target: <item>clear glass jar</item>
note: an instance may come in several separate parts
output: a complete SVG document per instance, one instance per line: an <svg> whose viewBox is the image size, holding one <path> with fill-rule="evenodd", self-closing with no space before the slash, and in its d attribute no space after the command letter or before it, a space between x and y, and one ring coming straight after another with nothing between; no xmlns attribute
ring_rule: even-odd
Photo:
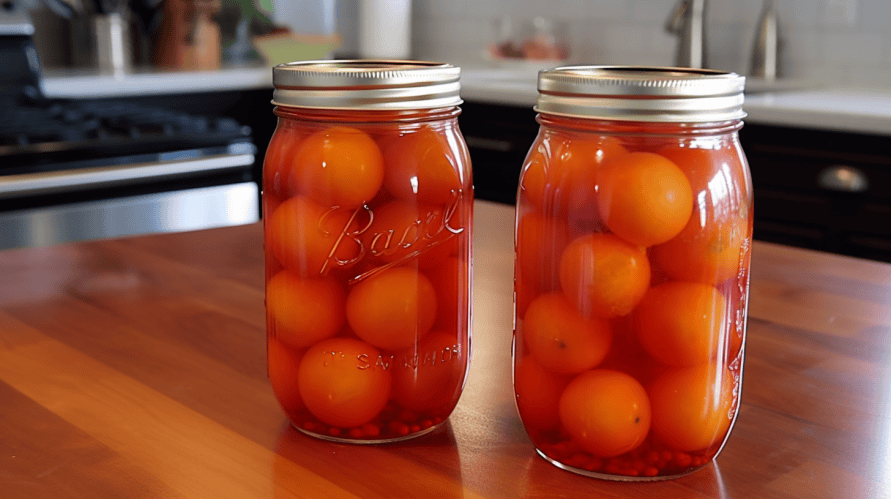
<svg viewBox="0 0 891 499"><path fill-rule="evenodd" d="M745 336L753 212L750 172L737 137L741 124L744 78L731 73L684 69L585 66L560 68L540 72L537 112L541 128L522 169L517 202L514 361L514 385L518 412L538 453L553 464L578 473L613 480L658 480L687 474L713 461L726 441L739 408Z"/></svg>
<svg viewBox="0 0 891 499"><path fill-rule="evenodd" d="M402 440L432 431L449 417L463 389L469 361L471 314L471 249L473 194L469 156L457 122L459 69L448 65L410 61L362 61L295 62L274 67L274 103L279 122L267 152L263 177L263 205L265 241L268 372L275 395L293 425L302 432L327 440L373 443Z"/></svg>

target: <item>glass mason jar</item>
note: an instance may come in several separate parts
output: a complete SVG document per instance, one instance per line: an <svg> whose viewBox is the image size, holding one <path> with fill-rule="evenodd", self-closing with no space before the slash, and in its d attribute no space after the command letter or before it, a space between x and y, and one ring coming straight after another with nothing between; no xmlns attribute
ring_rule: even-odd
<svg viewBox="0 0 891 499"><path fill-rule="evenodd" d="M265 242L268 373L275 395L293 425L302 432L328 440L363 443L398 441L430 432L449 417L464 387L470 351L471 299L471 245L473 194L469 155L458 126L459 67L416 61L357 61L311 61L273 67L275 113L279 119L265 158L263 178L263 205Z"/></svg>
<svg viewBox="0 0 891 499"><path fill-rule="evenodd" d="M712 461L724 445L739 408L745 336L752 223L751 176L737 136L741 126L744 78L732 73L688 69L578 66L540 72L537 112L541 129L523 165L517 202L514 361L514 381L517 409L538 454L559 467L586 475L616 480L657 480L688 474Z"/></svg>

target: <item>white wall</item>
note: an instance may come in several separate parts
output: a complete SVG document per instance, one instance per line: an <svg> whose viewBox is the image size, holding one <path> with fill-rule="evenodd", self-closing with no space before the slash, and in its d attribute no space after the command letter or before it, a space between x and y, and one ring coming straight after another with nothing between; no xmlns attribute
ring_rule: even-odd
<svg viewBox="0 0 891 499"><path fill-rule="evenodd" d="M673 63L676 38L664 32L665 20L675 4L674 0L414 0L413 35L414 57L439 60L465 65L483 63L480 52L492 40L494 19L507 14L523 17L545 16L567 22L573 51L572 62L599 64L638 64L669 65ZM777 0L782 35L785 41L782 64L784 75L792 78L847 83L891 85L891 0ZM747 73L755 29L762 4L760 0L712 0L707 2L706 21L709 67Z"/></svg>

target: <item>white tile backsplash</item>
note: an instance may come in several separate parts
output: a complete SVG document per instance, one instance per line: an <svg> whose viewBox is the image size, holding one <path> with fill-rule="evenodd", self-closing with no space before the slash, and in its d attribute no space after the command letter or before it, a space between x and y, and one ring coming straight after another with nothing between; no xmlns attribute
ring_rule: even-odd
<svg viewBox="0 0 891 499"><path fill-rule="evenodd" d="M883 31L887 34L891 29L888 24L891 24L891 3L887 0L861 0L859 14L859 25L867 30L876 32Z"/></svg>
<svg viewBox="0 0 891 499"><path fill-rule="evenodd" d="M751 21L753 25L761 8L760 1L706 1L706 14L709 22L719 26L729 24L743 24Z"/></svg>
<svg viewBox="0 0 891 499"><path fill-rule="evenodd" d="M630 6L630 18L636 22L662 26L666 24L669 13L674 6L671 2L667 2L664 0L639 0L632 2L627 2Z"/></svg>
<svg viewBox="0 0 891 499"><path fill-rule="evenodd" d="M783 43L782 47L784 60L789 62L794 61L805 64L817 65L823 58L823 52L821 48L822 37L812 30L797 28L788 28L783 31Z"/></svg>
<svg viewBox="0 0 891 499"><path fill-rule="evenodd" d="M824 7L824 21L827 27L853 27L857 25L858 15L858 0L826 0Z"/></svg>
<svg viewBox="0 0 891 499"><path fill-rule="evenodd" d="M826 60L843 60L850 64L873 64L877 66L883 64L882 57L884 45L884 39L881 35L870 33L830 32L823 37L823 53Z"/></svg>
<svg viewBox="0 0 891 499"><path fill-rule="evenodd" d="M605 26L604 31L605 38L608 43L607 49L614 49L609 52L620 55L626 52L633 53L645 53L652 45L651 41L653 33L652 29L625 22L620 23L611 23Z"/></svg>
<svg viewBox="0 0 891 499"><path fill-rule="evenodd" d="M778 0L776 4L779 18L783 26L806 30L816 31L824 25L824 7L826 0ZM760 5L756 5L753 9L753 12L757 12L753 18L753 28L757 18L757 13L760 13Z"/></svg>
<svg viewBox="0 0 891 499"><path fill-rule="evenodd" d="M485 64L480 54L493 37L493 20L502 16L530 17L544 15L567 23L572 49L572 62L587 63L669 65L674 63L676 38L664 31L665 21L678 0L414 0L413 36L414 57L433 58L464 65ZM891 0L776 0L783 39L782 74L795 79L848 83L891 85ZM711 67L744 73L748 71L756 25L763 3L759 0L712 0L707 3L706 18L707 55Z"/></svg>

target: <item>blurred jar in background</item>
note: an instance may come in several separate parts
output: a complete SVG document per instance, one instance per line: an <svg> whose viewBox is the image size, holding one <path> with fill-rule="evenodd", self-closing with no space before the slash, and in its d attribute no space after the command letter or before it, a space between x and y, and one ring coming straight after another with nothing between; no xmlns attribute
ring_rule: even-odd
<svg viewBox="0 0 891 499"><path fill-rule="evenodd" d="M752 228L752 195L749 169L737 136L741 126L744 78L731 73L686 69L579 66L550 69L539 74L538 120L542 127L523 165L517 201L514 360L514 382L518 412L539 454L555 465L581 474L616 480L653 480L681 476L705 466L721 451L739 409L743 362Z"/></svg>
<svg viewBox="0 0 891 499"><path fill-rule="evenodd" d="M275 114L280 118L264 163L263 186L269 378L278 400L296 429L323 439L359 443L397 441L430 432L448 419L463 389L469 361L471 314L471 252L473 191L468 151L457 125L459 98L459 68L428 62L361 60L291 63L273 68Z"/></svg>
<svg viewBox="0 0 891 499"><path fill-rule="evenodd" d="M525 60L534 61L550 61L557 64L569 57L570 51L566 23L542 17L536 17L532 19L520 19L505 16L496 20L494 24L494 40L483 56L488 60L498 63L507 63Z"/></svg>
<svg viewBox="0 0 891 499"><path fill-rule="evenodd" d="M221 40L220 29L212 16L221 9L221 0L165 0L162 5L163 9L161 23L155 36L152 61L155 66L174 69L197 70L219 69L221 60Z"/></svg>

